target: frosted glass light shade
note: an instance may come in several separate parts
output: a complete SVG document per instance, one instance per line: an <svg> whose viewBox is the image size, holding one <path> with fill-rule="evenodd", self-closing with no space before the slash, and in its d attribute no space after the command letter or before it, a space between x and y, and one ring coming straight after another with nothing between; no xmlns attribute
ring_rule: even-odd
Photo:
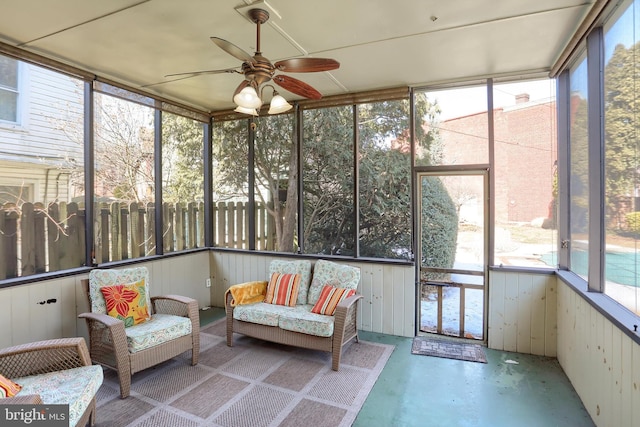
<svg viewBox="0 0 640 427"><path fill-rule="evenodd" d="M234 103L240 107L251 109L256 109L261 107L262 102L254 88L250 86L246 86L248 87L243 88L239 93L235 95L233 99Z"/></svg>
<svg viewBox="0 0 640 427"><path fill-rule="evenodd" d="M287 102L285 98L280 95L276 94L271 100L270 107L268 111L269 114L276 114L284 112L290 110L293 106Z"/></svg>
<svg viewBox="0 0 640 427"><path fill-rule="evenodd" d="M254 116L258 116L258 113L256 109L254 108L247 108L239 106L234 109L235 113L236 112L242 113Z"/></svg>

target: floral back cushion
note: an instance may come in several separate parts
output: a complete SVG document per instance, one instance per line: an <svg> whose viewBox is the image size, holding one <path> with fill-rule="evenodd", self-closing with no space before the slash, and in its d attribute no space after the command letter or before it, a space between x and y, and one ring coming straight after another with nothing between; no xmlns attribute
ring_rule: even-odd
<svg viewBox="0 0 640 427"><path fill-rule="evenodd" d="M313 272L313 278L309 289L307 303L311 305L316 304L325 285L329 285L334 287L357 290L358 285L360 281L360 268L351 266L339 264L331 261L323 260L318 260L315 264Z"/></svg>
<svg viewBox="0 0 640 427"><path fill-rule="evenodd" d="M129 285L144 281L142 292L143 292L146 306L149 307L149 314L151 314L151 306L149 290L150 286L148 269L145 267L135 267L137 268L115 269L94 269L89 274L89 292L91 307L91 312L103 314L108 314L108 311L105 299L100 288L118 285Z"/></svg>

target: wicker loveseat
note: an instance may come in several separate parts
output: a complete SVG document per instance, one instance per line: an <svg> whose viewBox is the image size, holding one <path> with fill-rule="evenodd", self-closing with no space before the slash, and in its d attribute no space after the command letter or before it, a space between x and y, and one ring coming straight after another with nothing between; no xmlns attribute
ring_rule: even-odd
<svg viewBox="0 0 640 427"><path fill-rule="evenodd" d="M332 353L332 369L338 372L343 346L353 339L358 340L357 329L357 302L363 297L356 294L344 297L335 307L335 313L331 315L314 313L311 309L318 306L328 288L349 289L356 290L360 280L360 272L358 268L319 259L315 264L312 278L311 265L309 260L295 261L273 260L269 266L270 282L249 282L232 286L226 293L225 300L227 330L226 334L228 347L233 345L233 332L273 342L294 346L330 352ZM246 288L254 290L260 288L255 285L271 286L275 274L300 275L299 289L294 307L261 301L267 295L245 294L245 303L238 298Z"/></svg>
<svg viewBox="0 0 640 427"><path fill-rule="evenodd" d="M22 388L14 397L0 398L1 405L51 404L69 404L69 427L84 426L90 421L90 425L95 425L96 394L103 381L103 367L92 365L84 338L73 338L55 339L24 344L0 350L0 373Z"/></svg>

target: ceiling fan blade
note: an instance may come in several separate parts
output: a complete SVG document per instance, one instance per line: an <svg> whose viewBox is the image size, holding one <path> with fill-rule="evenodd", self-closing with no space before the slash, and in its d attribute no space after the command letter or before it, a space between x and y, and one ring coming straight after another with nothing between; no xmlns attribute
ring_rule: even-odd
<svg viewBox="0 0 640 427"><path fill-rule="evenodd" d="M280 86L288 91L306 98L313 99L321 99L322 95L315 89L311 86L297 79L290 77L286 75L278 75L273 77L273 81Z"/></svg>
<svg viewBox="0 0 640 427"><path fill-rule="evenodd" d="M192 77L200 75L209 74L232 73L241 73L237 68L226 68L228 69L209 70L197 71L181 73L168 74L164 77L174 77L185 76Z"/></svg>
<svg viewBox="0 0 640 427"><path fill-rule="evenodd" d="M313 72L328 71L338 69L340 65L339 62L332 59L322 58L294 58L290 59L279 61L274 64L275 68L284 72Z"/></svg>
<svg viewBox="0 0 640 427"><path fill-rule="evenodd" d="M210 37L211 41L228 53L241 61L250 63L254 62L253 57L248 53L230 42L220 38L216 37Z"/></svg>

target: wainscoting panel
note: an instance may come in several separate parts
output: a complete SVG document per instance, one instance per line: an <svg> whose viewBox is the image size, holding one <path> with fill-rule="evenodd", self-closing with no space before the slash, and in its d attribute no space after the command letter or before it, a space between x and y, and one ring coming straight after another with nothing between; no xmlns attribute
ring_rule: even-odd
<svg viewBox="0 0 640 427"><path fill-rule="evenodd" d="M580 295L570 287L558 279L558 339L557 358L595 423L599 426L640 426L640 346L604 316Z"/></svg>
<svg viewBox="0 0 640 427"><path fill-rule="evenodd" d="M0 336L0 348L36 341L64 337L83 336L87 338L85 321L77 318L77 314L87 311L88 305L80 281L89 277L86 273L9 287L0 289L0 322L2 329ZM187 296L197 299L201 308L210 305L210 293L204 282L209 275L209 252L198 252L135 265L145 265L150 269L151 291L152 295L173 293Z"/></svg>
<svg viewBox="0 0 640 427"><path fill-rule="evenodd" d="M413 337L415 333L415 301L414 270L413 266L335 261L339 263L359 267L361 271L361 283L359 291L364 296L360 306L358 322L359 328L363 330L401 336ZM212 306L224 307L224 292L233 284L256 280L268 280L268 267L271 260L276 258L287 259L295 259L274 254L273 256L221 251L211 252L211 271L213 282L211 293Z"/></svg>
<svg viewBox="0 0 640 427"><path fill-rule="evenodd" d="M556 299L556 279L554 275L495 271L490 271L489 277L488 320L488 347L493 349L539 355L556 356Z"/></svg>

